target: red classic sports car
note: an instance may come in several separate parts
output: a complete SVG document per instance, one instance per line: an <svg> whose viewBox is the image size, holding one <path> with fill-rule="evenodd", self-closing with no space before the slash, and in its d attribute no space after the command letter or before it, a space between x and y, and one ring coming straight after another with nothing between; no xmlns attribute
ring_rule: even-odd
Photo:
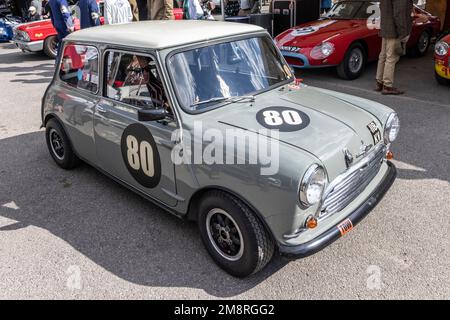
<svg viewBox="0 0 450 320"><path fill-rule="evenodd" d="M57 53L56 48L57 40L56 36L58 34L52 24L51 19L42 20L21 24L14 29L13 41L17 47L23 51L30 52L39 52L44 51L45 54L51 58L55 58ZM75 30L80 30L80 22L78 17L79 13L79 9L76 4L69 7L72 15ZM104 21L103 14L103 1L96 1L98 2L101 15L100 22L102 25Z"/></svg>
<svg viewBox="0 0 450 320"><path fill-rule="evenodd" d="M450 84L450 34L445 36L439 40L436 44L435 49L435 70L436 80L441 84Z"/></svg>
<svg viewBox="0 0 450 320"><path fill-rule="evenodd" d="M275 42L290 65L297 68L336 67L340 77L346 79L356 79L361 75L367 62L377 59L381 50L381 39L379 35L379 1L355 0L344 0L335 4L327 15L319 20L292 28L282 33L275 38ZM430 46L431 40L440 31L440 22L438 18L415 6L413 14L413 30L407 45L408 52L412 55L421 56L425 54Z"/></svg>
<svg viewBox="0 0 450 320"><path fill-rule="evenodd" d="M16 46L23 51L30 52L38 52L43 51L48 56L52 58L56 58L56 43L57 45L56 37L57 33L52 24L50 19L49 19L21 24L15 28L13 40ZM70 8L74 22L75 31L80 29L79 19L77 15L79 11L75 5L70 7ZM183 18L183 8L174 8L174 15L176 20L179 20ZM103 1L99 1L100 12L103 16ZM101 17L100 20L102 25L105 18Z"/></svg>

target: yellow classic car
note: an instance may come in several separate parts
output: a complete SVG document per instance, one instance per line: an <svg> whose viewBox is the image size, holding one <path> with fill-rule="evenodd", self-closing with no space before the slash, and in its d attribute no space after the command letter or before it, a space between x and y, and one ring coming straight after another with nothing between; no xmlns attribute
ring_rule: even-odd
<svg viewBox="0 0 450 320"><path fill-rule="evenodd" d="M435 47L435 68L436 80L441 84L450 84L450 34L449 34L438 41Z"/></svg>

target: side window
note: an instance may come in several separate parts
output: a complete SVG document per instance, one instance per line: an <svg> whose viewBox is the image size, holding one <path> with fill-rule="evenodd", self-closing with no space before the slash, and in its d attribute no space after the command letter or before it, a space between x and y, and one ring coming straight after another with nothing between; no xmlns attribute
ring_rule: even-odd
<svg viewBox="0 0 450 320"><path fill-rule="evenodd" d="M126 103L139 108L164 108L168 109L168 104L161 79L158 72L154 59L148 56L119 52L109 51L106 56L106 69L105 76L106 90L105 95L109 98Z"/></svg>
<svg viewBox="0 0 450 320"><path fill-rule="evenodd" d="M61 80L74 87L84 89L96 93L98 88L99 81L98 72L98 52L95 47L75 44L70 44L65 46L61 62L59 74Z"/></svg>

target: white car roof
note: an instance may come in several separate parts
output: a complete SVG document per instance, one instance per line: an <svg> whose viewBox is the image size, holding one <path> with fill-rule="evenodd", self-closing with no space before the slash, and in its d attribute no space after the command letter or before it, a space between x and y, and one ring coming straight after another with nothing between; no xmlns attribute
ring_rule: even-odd
<svg viewBox="0 0 450 320"><path fill-rule="evenodd" d="M265 30L258 26L240 23L200 20L165 20L161 21L150 21L134 22L125 24L107 25L79 30L64 38L68 41L86 41L98 43L113 44L134 47L139 47L153 49L160 49L204 41L236 35L260 31Z"/></svg>

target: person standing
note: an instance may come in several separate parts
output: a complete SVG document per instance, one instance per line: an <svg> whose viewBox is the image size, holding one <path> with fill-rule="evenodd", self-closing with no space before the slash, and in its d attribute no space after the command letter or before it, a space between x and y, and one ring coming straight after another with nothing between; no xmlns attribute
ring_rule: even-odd
<svg viewBox="0 0 450 320"><path fill-rule="evenodd" d="M138 5L137 0L128 0L131 8L133 19L132 21L139 21L139 9Z"/></svg>
<svg viewBox="0 0 450 320"><path fill-rule="evenodd" d="M43 0L42 3L42 8L43 8L42 12L43 16L42 17L43 19L47 19L50 18L51 8L50 10L50 5L48 0Z"/></svg>
<svg viewBox="0 0 450 320"><path fill-rule="evenodd" d="M30 2L30 6L28 10L29 14L29 20L32 21L37 21L42 19L42 1L40 0L33 0Z"/></svg>
<svg viewBox="0 0 450 320"><path fill-rule="evenodd" d="M172 20L174 19L173 10L173 0L147 0L148 15L148 19L151 20Z"/></svg>
<svg viewBox="0 0 450 320"><path fill-rule="evenodd" d="M184 0L183 5L183 19L190 20L198 20L203 18L204 12L199 2L199 0Z"/></svg>
<svg viewBox="0 0 450 320"><path fill-rule="evenodd" d="M57 32L57 57L56 62L61 54L60 46L62 39L72 32L74 31L74 25L73 21L68 5L67 0L50 0L49 4L51 12L50 18L54 27Z"/></svg>
<svg viewBox="0 0 450 320"><path fill-rule="evenodd" d="M129 4L128 0L106 0L104 3L104 12L105 10L104 19L104 24L117 24L128 23L132 21L133 17L130 4Z"/></svg>
<svg viewBox="0 0 450 320"><path fill-rule="evenodd" d="M82 29L96 26L100 25L100 11L96 0L79 0L78 5L80 9L80 28Z"/></svg>
<svg viewBox="0 0 450 320"><path fill-rule="evenodd" d="M413 0L384 0L380 2L380 11L381 15L380 26L381 27L380 34L382 38L382 48L379 58L376 79L377 85L375 90L386 95L399 95L405 92L394 87L394 83L395 67L401 56L406 53L406 44L409 38L412 28L412 20Z"/></svg>
<svg viewBox="0 0 450 320"><path fill-rule="evenodd" d="M238 13L238 16L247 16L251 14L256 14L261 12L261 8L260 1L258 0L241 0L239 1L240 5L240 9Z"/></svg>

